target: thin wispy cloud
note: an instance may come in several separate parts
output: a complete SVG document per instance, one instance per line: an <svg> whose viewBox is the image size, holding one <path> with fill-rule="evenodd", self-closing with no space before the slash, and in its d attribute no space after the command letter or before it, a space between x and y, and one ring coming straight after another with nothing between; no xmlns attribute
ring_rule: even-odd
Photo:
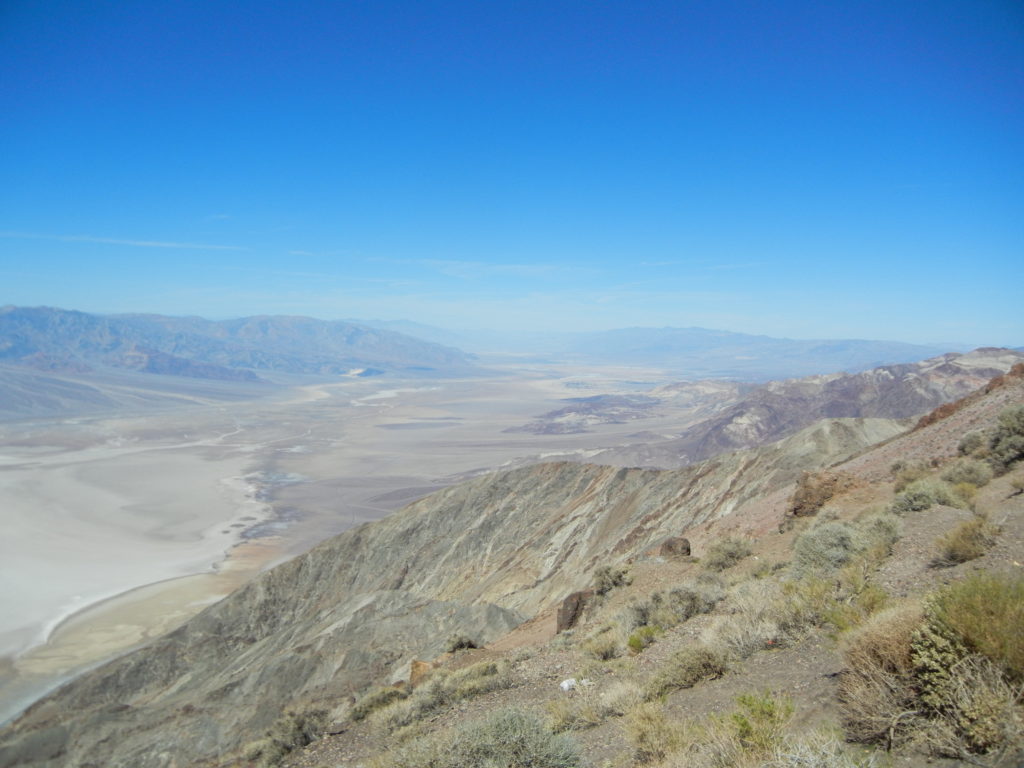
<svg viewBox="0 0 1024 768"><path fill-rule="evenodd" d="M240 251L249 249L241 246L180 242L142 240L102 237L87 235L62 235L15 232L0 232L0 237L15 239L47 240L61 242L79 242L105 244L137 247L198 250L221 250Z"/></svg>

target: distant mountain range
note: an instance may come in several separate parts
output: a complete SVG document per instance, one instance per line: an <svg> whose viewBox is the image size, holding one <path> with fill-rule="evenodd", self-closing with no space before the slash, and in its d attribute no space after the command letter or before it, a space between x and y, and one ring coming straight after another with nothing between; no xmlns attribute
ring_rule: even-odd
<svg viewBox="0 0 1024 768"><path fill-rule="evenodd" d="M763 381L841 371L852 373L890 364L912 362L949 352L967 350L940 346L866 340L796 340L700 328L629 328L591 332L509 333L482 331L452 331L406 321L364 321L367 325L400 332L434 342L455 346L483 355L502 355L535 362L555 361L585 364L616 364L657 367L687 378L728 378L746 381Z"/></svg>
<svg viewBox="0 0 1024 768"><path fill-rule="evenodd" d="M325 375L386 373L417 375L461 372L473 367L472 357L460 351L393 332L341 321L323 321L305 317L261 316L222 321L155 315L123 315L103 316L52 308L22 308L9 306L0 308L0 363L55 373L72 374L111 371L127 371L226 381L257 382L262 372Z"/></svg>

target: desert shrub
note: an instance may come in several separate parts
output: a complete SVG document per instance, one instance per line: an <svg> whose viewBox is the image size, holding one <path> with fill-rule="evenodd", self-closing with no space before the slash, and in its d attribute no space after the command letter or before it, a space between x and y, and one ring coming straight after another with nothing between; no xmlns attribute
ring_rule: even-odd
<svg viewBox="0 0 1024 768"><path fill-rule="evenodd" d="M512 685L507 663L485 661L466 667L451 674L446 681L446 686L452 700L461 700L499 689L506 688Z"/></svg>
<svg viewBox="0 0 1024 768"><path fill-rule="evenodd" d="M842 718L849 738L858 741L873 742L897 739L902 740L916 725L918 716L914 714L916 697L912 640L923 619L922 609L918 605L907 604L882 611L867 619L860 627L843 638L843 654L846 667L840 679L839 695Z"/></svg>
<svg viewBox="0 0 1024 768"><path fill-rule="evenodd" d="M658 631L655 627L647 625L638 628L631 633L627 641L627 645L634 654L638 654L655 642Z"/></svg>
<svg viewBox="0 0 1024 768"><path fill-rule="evenodd" d="M921 462L906 463L901 461L894 463L891 469L895 482L895 492L901 492L911 484L927 476L929 472L928 466Z"/></svg>
<svg viewBox="0 0 1024 768"><path fill-rule="evenodd" d="M969 483L977 487L984 487L993 478L993 470L989 464L972 458L960 458L942 473L941 478L954 486L960 483Z"/></svg>
<svg viewBox="0 0 1024 768"><path fill-rule="evenodd" d="M450 653L465 649L475 649L479 647L476 641L467 635L463 634L454 634L447 640L446 647L446 651Z"/></svg>
<svg viewBox="0 0 1024 768"><path fill-rule="evenodd" d="M327 723L327 712L317 709L290 710L283 713L269 728L262 739L248 747L246 757L259 768L268 768L279 765L286 755L311 743L320 737Z"/></svg>
<svg viewBox="0 0 1024 768"><path fill-rule="evenodd" d="M969 651L984 656L1000 666L1012 683L1024 683L1024 612L1024 575L1006 575L988 572L983 572L950 585L939 592L929 606L929 623L945 635L952 635Z"/></svg>
<svg viewBox="0 0 1024 768"><path fill-rule="evenodd" d="M973 431L966 434L960 441L958 445L958 452L964 456L971 456L976 455L979 451L987 449L988 440L984 432L980 431Z"/></svg>
<svg viewBox="0 0 1024 768"><path fill-rule="evenodd" d="M729 536L718 540L711 545L701 559L701 564L705 569L713 571L722 571L736 564L753 552L749 541L742 538Z"/></svg>
<svg viewBox="0 0 1024 768"><path fill-rule="evenodd" d="M841 741L831 732L820 730L798 736L788 736L774 749L770 758L760 764L759 768L873 768L876 764L873 755L863 759L857 759L846 754Z"/></svg>
<svg viewBox="0 0 1024 768"><path fill-rule="evenodd" d="M349 712L349 718L354 721L359 721L364 719L373 712L407 696L407 692L404 689L388 686L374 688L357 700Z"/></svg>
<svg viewBox="0 0 1024 768"><path fill-rule="evenodd" d="M593 588L598 595L602 595L606 594L616 587L630 584L628 568L615 566L601 566L595 573L593 581Z"/></svg>
<svg viewBox="0 0 1024 768"><path fill-rule="evenodd" d="M977 516L971 519L961 522L943 536L938 543L938 550L931 564L938 566L952 566L980 557L994 544L998 529L983 516Z"/></svg>
<svg viewBox="0 0 1024 768"><path fill-rule="evenodd" d="M480 719L456 726L424 739L417 740L395 747L374 761L374 768L463 768L467 766L493 766L503 768L573 768L579 764L578 746L569 736L552 733L540 716L517 708L503 708L494 711Z"/></svg>
<svg viewBox="0 0 1024 768"><path fill-rule="evenodd" d="M990 442L990 460L998 472L1003 473L1016 461L1024 457L1024 405L1017 405L1005 409L999 414L998 423Z"/></svg>
<svg viewBox="0 0 1024 768"><path fill-rule="evenodd" d="M648 683L645 694L648 699L658 698L675 690L692 687L700 682L722 676L727 671L727 663L723 654L703 644L695 644L683 648L675 653L665 661L657 673Z"/></svg>
<svg viewBox="0 0 1024 768"><path fill-rule="evenodd" d="M581 650L586 654L591 657L601 661L605 661L616 658L621 655L622 649L618 639L613 631L607 631L590 638L581 645Z"/></svg>
<svg viewBox="0 0 1024 768"><path fill-rule="evenodd" d="M686 764L698 768L732 768L738 766L763 766L786 745L786 729L793 710L792 703L786 698L777 699L768 692L764 694L747 694L737 697L737 708L728 715L709 718L698 726L691 726L693 735L688 748Z"/></svg>
<svg viewBox="0 0 1024 768"><path fill-rule="evenodd" d="M964 504L963 499L957 496L950 485L942 480L934 478L926 478L910 484L903 492L898 494L888 509L892 512L898 514L904 514L908 512L925 510L936 504L962 508Z"/></svg>
<svg viewBox="0 0 1024 768"><path fill-rule="evenodd" d="M648 763L664 760L666 756L678 750L685 742L685 736L679 725L668 720L662 705L654 703L640 704L627 715L624 723L626 736L633 749L633 757L637 762Z"/></svg>
<svg viewBox="0 0 1024 768"><path fill-rule="evenodd" d="M849 524L837 521L820 524L802 533L795 541L792 569L794 576L799 577L807 574L832 571L846 564L865 547L864 537L855 527Z"/></svg>
<svg viewBox="0 0 1024 768"><path fill-rule="evenodd" d="M857 521L858 528L863 534L866 540L866 545L874 559L879 560L891 554L892 547L899 539L902 527L902 522L898 516L888 511L879 511L865 515Z"/></svg>

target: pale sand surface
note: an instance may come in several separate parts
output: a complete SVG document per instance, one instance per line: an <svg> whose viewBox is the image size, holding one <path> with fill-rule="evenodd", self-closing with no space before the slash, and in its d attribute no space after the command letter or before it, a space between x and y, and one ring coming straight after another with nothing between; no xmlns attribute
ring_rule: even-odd
<svg viewBox="0 0 1024 768"><path fill-rule="evenodd" d="M644 375L655 381L659 373L632 369L571 370L539 367L489 379L418 383L350 380L304 386L272 399L119 419L85 419L0 425L0 506L5 532L0 544L0 721L70 674L171 629L244 582L261 569L362 521L376 519L433 490L490 469L527 463L543 453L580 452L620 444L630 433L664 423L664 413L648 421L604 426L590 434L542 436L502 432L563 404L562 398L628 390ZM263 537L237 545L241 532L269 518L255 533Z"/></svg>

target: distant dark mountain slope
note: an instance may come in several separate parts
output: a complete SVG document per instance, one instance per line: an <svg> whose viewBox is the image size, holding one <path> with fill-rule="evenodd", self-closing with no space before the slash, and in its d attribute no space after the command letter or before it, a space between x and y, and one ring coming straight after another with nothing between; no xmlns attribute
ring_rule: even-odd
<svg viewBox="0 0 1024 768"><path fill-rule="evenodd" d="M680 437L664 441L609 450L587 459L592 462L631 466L677 467L727 452L766 444L791 434L820 419L831 418L878 418L899 419L917 416L940 405L960 398L1024 360L1024 355L1011 349L983 348L964 354L947 354L916 363L886 366L855 374L835 374L771 382L746 393L737 403L686 430Z"/></svg>
<svg viewBox="0 0 1024 768"><path fill-rule="evenodd" d="M0 310L0 362L60 373L81 373L109 369L232 381L259 381L256 371L333 375L368 369L407 374L462 371L472 367L471 358L458 350L420 341L397 333L373 329L346 322L331 322L299 317L255 317L224 321L144 315L100 316L58 309L5 307Z"/></svg>

